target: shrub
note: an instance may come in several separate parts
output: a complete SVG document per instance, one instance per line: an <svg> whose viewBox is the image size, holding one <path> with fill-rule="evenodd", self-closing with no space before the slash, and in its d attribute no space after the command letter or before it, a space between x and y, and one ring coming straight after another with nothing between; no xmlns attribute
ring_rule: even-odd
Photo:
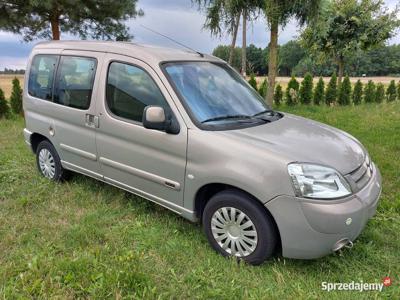
<svg viewBox="0 0 400 300"><path fill-rule="evenodd" d="M248 82L256 91L258 90L257 87L257 82L255 78L255 75L253 74L251 74L251 76Z"/></svg>
<svg viewBox="0 0 400 300"><path fill-rule="evenodd" d="M282 102L283 94L282 88L280 84L277 84L275 91L274 97L274 101L276 105L276 106L280 106L281 102Z"/></svg>
<svg viewBox="0 0 400 300"><path fill-rule="evenodd" d="M343 81L340 86L338 101L340 105L348 105L350 104L352 88L351 85L350 78L346 75Z"/></svg>
<svg viewBox="0 0 400 300"><path fill-rule="evenodd" d="M324 102L325 100L325 84L322 77L320 77L318 82L314 91L313 100L314 104L319 105L319 104Z"/></svg>
<svg viewBox="0 0 400 300"><path fill-rule="evenodd" d="M268 88L268 84L267 79L264 79L260 86L258 90L259 94L264 98L266 97Z"/></svg>
<svg viewBox="0 0 400 300"><path fill-rule="evenodd" d="M375 96L375 102L378 103L382 103L385 97L385 89L383 84L382 83L378 83L377 86Z"/></svg>
<svg viewBox="0 0 400 300"><path fill-rule="evenodd" d="M330 105L336 102L337 96L337 78L336 73L333 73L333 74L328 85L326 90L325 101L327 105Z"/></svg>
<svg viewBox="0 0 400 300"><path fill-rule="evenodd" d="M400 100L400 80L397 85L397 99Z"/></svg>
<svg viewBox="0 0 400 300"><path fill-rule="evenodd" d="M291 79L289 82L286 90L286 94L285 96L287 105L294 105L297 103L299 88L299 84L295 77L293 75Z"/></svg>
<svg viewBox="0 0 400 300"><path fill-rule="evenodd" d="M352 99L354 104L357 105L361 104L363 91L363 86L360 80L358 80L355 85L354 88Z"/></svg>
<svg viewBox="0 0 400 300"><path fill-rule="evenodd" d="M304 78L301 84L300 91L300 102L303 104L309 104L312 102L313 94L313 78L311 74L309 73L307 73Z"/></svg>
<svg viewBox="0 0 400 300"><path fill-rule="evenodd" d="M0 89L0 119L6 117L8 117L7 116L9 112L9 107L4 95L4 93L2 89Z"/></svg>
<svg viewBox="0 0 400 300"><path fill-rule="evenodd" d="M23 109L22 108L22 91L19 80L16 78L14 78L12 82L12 93L10 98L10 102L12 111L16 114L22 114Z"/></svg>
<svg viewBox="0 0 400 300"><path fill-rule="evenodd" d="M396 87L395 82L396 81L392 80L389 85L386 91L387 99L388 102L391 102L396 100Z"/></svg>
<svg viewBox="0 0 400 300"><path fill-rule="evenodd" d="M364 93L364 99L366 103L371 103L375 101L375 94L376 88L374 83L370 80L369 80L365 88Z"/></svg>

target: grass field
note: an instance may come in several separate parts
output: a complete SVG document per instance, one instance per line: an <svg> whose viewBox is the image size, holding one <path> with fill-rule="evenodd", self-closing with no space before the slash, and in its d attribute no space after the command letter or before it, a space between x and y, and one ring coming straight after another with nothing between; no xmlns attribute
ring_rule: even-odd
<svg viewBox="0 0 400 300"><path fill-rule="evenodd" d="M296 107L285 110L336 126L356 136L368 149L372 158L381 169L383 176L383 193L377 214L369 223L355 243L354 248L316 260L308 261L285 259L278 255L260 267L252 267L220 256L210 248L198 224L192 224L163 208L98 181L76 174L67 182L60 184L52 183L41 177L35 168L35 159L24 143L22 133L24 123L22 119L0 121L0 298L8 299L23 298L49 299L83 298L100 299L108 298L215 299L323 299L328 297L338 299L394 299L400 296L400 143L400 102L390 104L366 105L355 107ZM390 275L394 284L380 292L337 291L329 293L321 290L321 282L381 282L383 277Z"/></svg>

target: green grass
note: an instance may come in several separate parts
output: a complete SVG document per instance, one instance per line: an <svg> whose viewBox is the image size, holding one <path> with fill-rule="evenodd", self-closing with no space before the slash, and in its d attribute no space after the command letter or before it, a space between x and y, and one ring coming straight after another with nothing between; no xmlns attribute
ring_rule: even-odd
<svg viewBox="0 0 400 300"><path fill-rule="evenodd" d="M381 169L383 176L383 192L377 215L372 219L356 242L353 249L312 261L291 260L277 256L260 267L253 267L219 256L209 246L198 224L193 224L156 205L118 189L80 175L73 175L69 181L59 184L49 182L38 174L33 154L27 149L22 137L23 119L0 120L0 295L5 299L22 298L169 298L271 299L308 298L397 298L400 293L400 171L400 103L341 108L315 107L299 107L282 109L336 126L356 136L368 149L372 158ZM321 282L349 282L354 281L379 282L387 275L391 276L393 285L380 292L354 292L338 291L329 293L321 290Z"/></svg>

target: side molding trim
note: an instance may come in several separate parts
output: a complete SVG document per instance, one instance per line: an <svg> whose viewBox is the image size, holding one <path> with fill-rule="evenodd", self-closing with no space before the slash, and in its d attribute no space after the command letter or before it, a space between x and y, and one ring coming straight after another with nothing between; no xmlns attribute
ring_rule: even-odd
<svg viewBox="0 0 400 300"><path fill-rule="evenodd" d="M191 220L195 221L195 214L194 212L183 207L170 202L158 197L152 195L145 192L132 187L120 182L107 177L104 177L104 181L110 184L125 190L141 197L148 200L153 202L170 210ZM187 216L192 216L190 217Z"/></svg>
<svg viewBox="0 0 400 300"><path fill-rule="evenodd" d="M80 167L74 164L61 160L61 163L64 168L86 175L93 178L103 180L103 176L100 174L89 170L85 168Z"/></svg>
<svg viewBox="0 0 400 300"><path fill-rule="evenodd" d="M160 176L126 165L103 157L98 158L102 164L115 168L131 174L145 179L159 184L172 189L175 190L179 191L181 187L180 183L176 182Z"/></svg>
<svg viewBox="0 0 400 300"><path fill-rule="evenodd" d="M60 145L61 149L83 157L93 161L95 161L97 160L97 156L95 154L78 149L74 147L69 146L61 143Z"/></svg>

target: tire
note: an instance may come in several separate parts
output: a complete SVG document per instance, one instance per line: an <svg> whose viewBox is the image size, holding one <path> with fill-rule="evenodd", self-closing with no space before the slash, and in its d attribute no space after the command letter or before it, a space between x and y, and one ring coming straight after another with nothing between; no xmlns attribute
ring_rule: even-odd
<svg viewBox="0 0 400 300"><path fill-rule="evenodd" d="M236 257L252 265L259 265L272 256L276 247L278 240L277 230L274 222L271 217L257 200L242 192L235 190L228 190L217 193L209 200L204 209L202 219L203 228L210 244L215 250L224 256Z"/></svg>
<svg viewBox="0 0 400 300"><path fill-rule="evenodd" d="M38 169L41 175L53 181L58 182L64 179L65 171L62 166L61 161L57 152L53 145L49 141L45 140L40 142L37 148L36 153L36 161Z"/></svg>

